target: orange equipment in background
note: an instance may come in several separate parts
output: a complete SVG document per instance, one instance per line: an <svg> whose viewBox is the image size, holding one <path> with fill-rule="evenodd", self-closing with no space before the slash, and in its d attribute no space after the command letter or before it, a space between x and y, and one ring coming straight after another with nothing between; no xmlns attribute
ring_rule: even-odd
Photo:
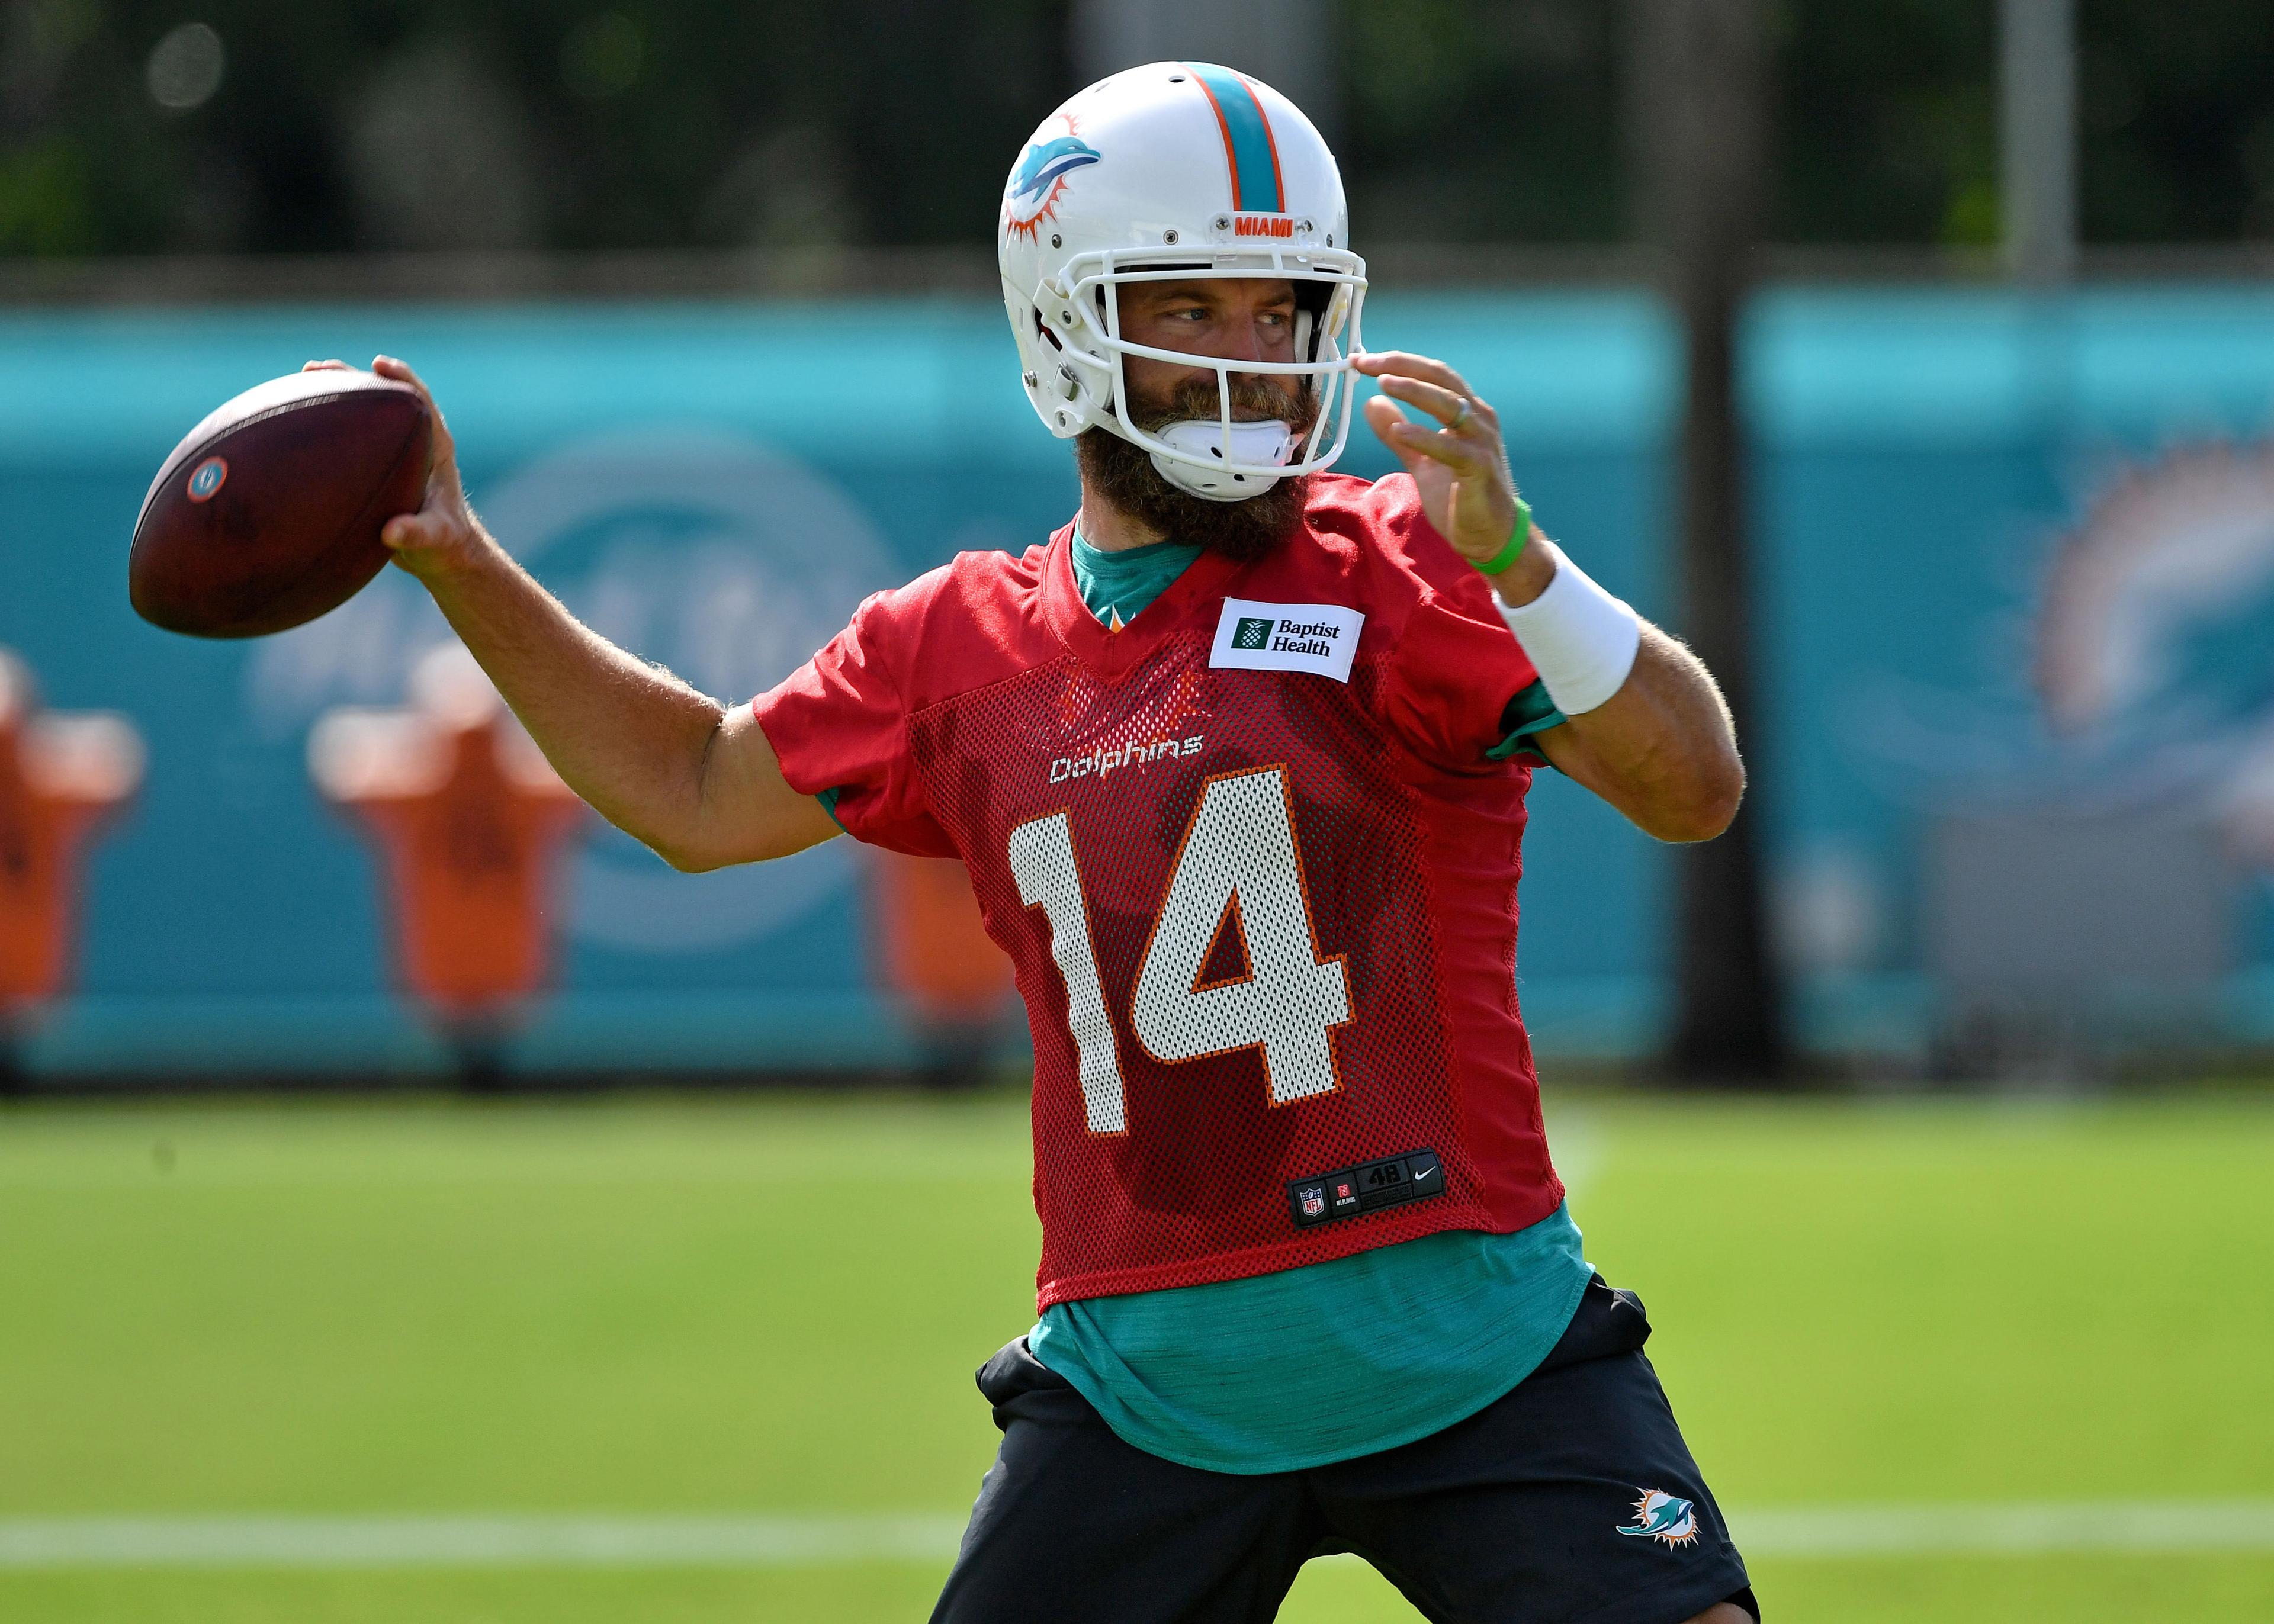
<svg viewBox="0 0 2274 1624"><path fill-rule="evenodd" d="M411 708L402 710L340 710L320 719L308 743L311 775L327 799L350 808L381 848L396 960L404 987L467 1050L470 1069L483 1064L474 1049L493 1040L521 1004L544 989L550 976L553 917L561 892L558 861L584 808L510 716L486 677L463 649L452 643L428 655L411 677Z"/></svg>
<svg viewBox="0 0 2274 1624"><path fill-rule="evenodd" d="M145 756L139 734L124 718L108 712L65 713L41 711L31 672L14 653L0 648L0 1036L34 1006L59 996L69 982L78 911L79 857L96 823L133 793L142 777Z"/></svg>
<svg viewBox="0 0 2274 1624"><path fill-rule="evenodd" d="M916 1019L926 1051L925 1070L938 1082L976 1081L1001 1026L1014 982L1012 962L987 934L967 872L959 861L910 856L871 846L870 921L879 966L887 987L907 1003Z"/></svg>

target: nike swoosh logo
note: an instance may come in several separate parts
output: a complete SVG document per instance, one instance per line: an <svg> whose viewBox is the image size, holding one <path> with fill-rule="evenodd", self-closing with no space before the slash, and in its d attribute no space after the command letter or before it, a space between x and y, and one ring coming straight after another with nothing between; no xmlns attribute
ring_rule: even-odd
<svg viewBox="0 0 2274 1624"><path fill-rule="evenodd" d="M1413 1177L1416 1183L1425 1180L1434 1174L1438 1169L1434 1168L1427 1168L1416 1173Z"/></svg>

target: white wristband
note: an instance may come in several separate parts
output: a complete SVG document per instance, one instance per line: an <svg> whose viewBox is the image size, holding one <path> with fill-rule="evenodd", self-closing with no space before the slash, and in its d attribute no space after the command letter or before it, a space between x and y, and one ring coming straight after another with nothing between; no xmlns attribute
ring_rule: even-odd
<svg viewBox="0 0 2274 1624"><path fill-rule="evenodd" d="M1513 606L1496 598L1502 619L1517 639L1558 709L1567 717L1581 715L1603 704L1623 686L1637 658L1640 638L1640 619L1626 603L1613 597L1565 557L1545 590L1530 603Z"/></svg>

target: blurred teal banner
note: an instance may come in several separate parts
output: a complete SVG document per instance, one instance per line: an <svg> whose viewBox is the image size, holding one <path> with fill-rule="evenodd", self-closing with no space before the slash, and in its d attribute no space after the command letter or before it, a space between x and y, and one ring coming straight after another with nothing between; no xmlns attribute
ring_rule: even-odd
<svg viewBox="0 0 2274 1624"><path fill-rule="evenodd" d="M413 582L392 571L333 616L261 643L203 643L153 630L126 606L126 543L149 479L178 437L222 399L312 357L397 354L423 372L449 418L474 502L505 544L599 631L718 695L742 699L778 680L836 631L862 597L969 548L1024 549L1073 514L1073 459L1025 405L999 308L970 302L198 311L0 313L0 643L28 659L53 707L124 711L150 745L147 786L88 865L77 994L36 1025L25 1056L39 1072L419 1070L443 1056L393 989L372 852L310 785L308 732L333 707L400 704L410 665L449 634ZM1764 722L1750 741L1781 945L1811 1044L1915 1053L1973 999L2115 1008L2237 1039L2274 1034L2274 291L2162 286L2038 297L1988 290L1773 290L1754 306L1745 343ZM685 877L597 823L576 853L561 918L559 989L511 1050L516 1069L833 1068L906 1062L914 1029L878 986L859 851L842 839L777 865ZM1603 583L1678 632L1668 557L1678 347L1668 319L1640 295L1490 294L1371 299L1367 342L1442 356L1502 412L1518 480L1548 531ZM1520 976L1525 1011L1543 1050L1632 1055L1654 1043L1664 1012L1671 875L1665 853L1571 785L1542 772L1526 846ZM1362 428L1344 468L1376 476L1391 463Z"/></svg>

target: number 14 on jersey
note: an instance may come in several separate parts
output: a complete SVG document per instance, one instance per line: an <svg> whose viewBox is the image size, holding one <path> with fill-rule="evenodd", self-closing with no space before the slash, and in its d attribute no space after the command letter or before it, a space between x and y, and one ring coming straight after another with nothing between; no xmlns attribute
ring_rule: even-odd
<svg viewBox="0 0 2274 1624"><path fill-rule="evenodd" d="M1209 779L1186 833L1141 961L1130 1009L1130 1027L1146 1052L1159 1061L1177 1063L1254 1047L1261 1049L1273 1105L1331 1092L1337 1084L1330 1030L1351 1020L1347 974L1342 957L1319 958L1283 768L1271 768ZM1060 812L1020 824L1009 836L1008 857L1023 903L1043 910L1050 929L1052 955L1064 981L1088 1128L1095 1133L1121 1133L1129 1127L1115 1026L1097 965L1068 814ZM1227 928L1240 932L1248 973L1238 978L1202 984L1211 950Z"/></svg>

